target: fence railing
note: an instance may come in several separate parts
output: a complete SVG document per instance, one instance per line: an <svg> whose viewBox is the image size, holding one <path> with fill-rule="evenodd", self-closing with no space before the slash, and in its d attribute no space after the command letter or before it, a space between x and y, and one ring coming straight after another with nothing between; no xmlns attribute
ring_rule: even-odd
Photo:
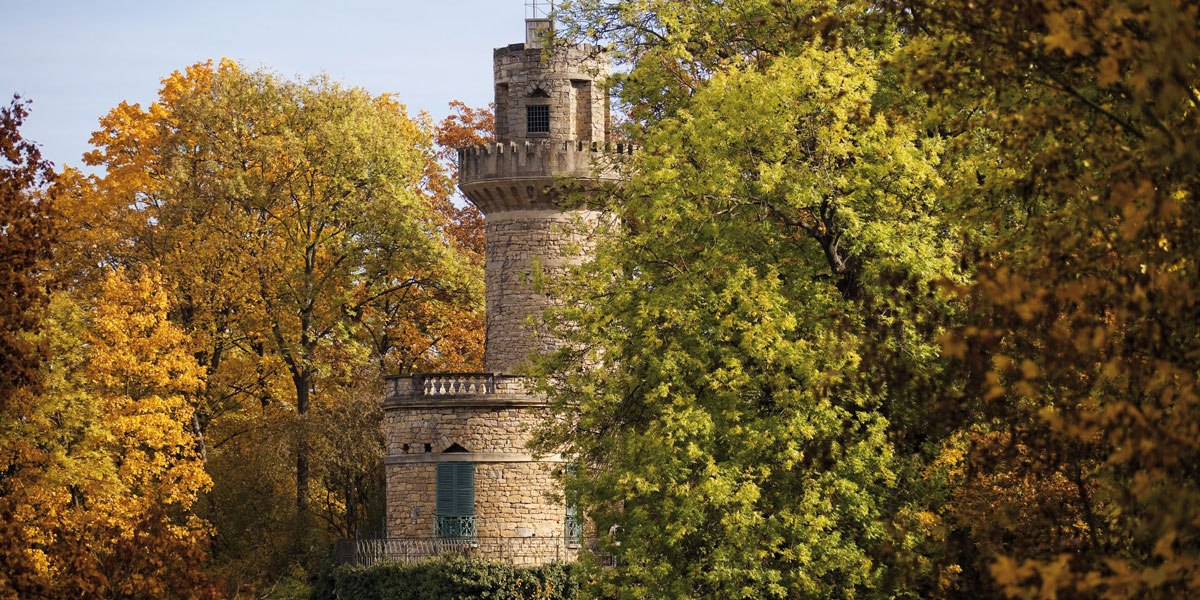
<svg viewBox="0 0 1200 600"><path fill-rule="evenodd" d="M583 537L583 523L575 514L567 514L564 520L564 536L566 544L570 547L577 547L581 544Z"/></svg>
<svg viewBox="0 0 1200 600"><path fill-rule="evenodd" d="M496 562L517 565L532 565L553 562L571 562L577 558L579 549L568 545L560 538L481 538L469 539L401 538L357 540L343 540L336 543L335 552L338 561L345 564L368 566L387 562L410 563L441 556L452 556L484 562Z"/></svg>
<svg viewBox="0 0 1200 600"><path fill-rule="evenodd" d="M435 536L442 539L465 540L475 540L477 533L476 516L448 515L435 514Z"/></svg>

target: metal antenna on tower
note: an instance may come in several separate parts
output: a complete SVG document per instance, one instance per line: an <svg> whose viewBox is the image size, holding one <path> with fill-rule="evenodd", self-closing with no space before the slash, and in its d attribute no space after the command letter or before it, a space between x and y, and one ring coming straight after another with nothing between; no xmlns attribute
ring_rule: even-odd
<svg viewBox="0 0 1200 600"><path fill-rule="evenodd" d="M551 32L553 15L555 8L555 0L526 0L526 48L543 48Z"/></svg>
<svg viewBox="0 0 1200 600"><path fill-rule="evenodd" d="M556 0L526 0L525 4L526 8L526 19L551 19L555 8Z"/></svg>

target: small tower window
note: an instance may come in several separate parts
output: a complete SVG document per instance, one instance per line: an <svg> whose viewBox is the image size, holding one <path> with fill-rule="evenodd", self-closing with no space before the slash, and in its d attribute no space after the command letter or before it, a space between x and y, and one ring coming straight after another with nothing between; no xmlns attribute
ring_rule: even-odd
<svg viewBox="0 0 1200 600"><path fill-rule="evenodd" d="M527 105L527 132L531 134L538 133L550 133L550 107L547 105Z"/></svg>

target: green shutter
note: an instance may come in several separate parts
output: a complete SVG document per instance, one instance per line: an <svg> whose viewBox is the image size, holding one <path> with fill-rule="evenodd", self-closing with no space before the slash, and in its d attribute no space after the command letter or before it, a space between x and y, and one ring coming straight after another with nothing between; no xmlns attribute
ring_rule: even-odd
<svg viewBox="0 0 1200 600"><path fill-rule="evenodd" d="M437 464L437 471L436 510L439 515L448 516L470 516L474 514L474 500L475 464L470 462L446 462Z"/></svg>
<svg viewBox="0 0 1200 600"><path fill-rule="evenodd" d="M475 464L467 462L457 463L458 469L456 474L455 489L455 506L456 514L462 516L474 515Z"/></svg>
<svg viewBox="0 0 1200 600"><path fill-rule="evenodd" d="M436 488L436 514L444 516L454 514L454 502L455 496L454 491L455 485L456 463L437 463Z"/></svg>

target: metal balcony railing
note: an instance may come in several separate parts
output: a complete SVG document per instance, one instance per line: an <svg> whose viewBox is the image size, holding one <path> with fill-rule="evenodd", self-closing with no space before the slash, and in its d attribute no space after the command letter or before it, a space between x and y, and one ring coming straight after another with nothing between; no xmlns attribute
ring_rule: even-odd
<svg viewBox="0 0 1200 600"><path fill-rule="evenodd" d="M577 547L581 544L583 537L583 522L575 515L569 514L565 516L564 525L564 538L565 542L568 547Z"/></svg>
<svg viewBox="0 0 1200 600"><path fill-rule="evenodd" d="M435 513L435 537L440 539L459 540L474 540L477 536L476 516L470 515L441 515Z"/></svg>

